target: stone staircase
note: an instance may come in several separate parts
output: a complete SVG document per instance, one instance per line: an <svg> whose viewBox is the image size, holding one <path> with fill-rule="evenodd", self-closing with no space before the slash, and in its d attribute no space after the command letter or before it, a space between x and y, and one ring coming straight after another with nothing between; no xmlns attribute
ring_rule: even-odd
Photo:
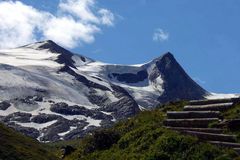
<svg viewBox="0 0 240 160"><path fill-rule="evenodd" d="M237 135L224 134L224 129L220 127L214 128L209 128L209 124L214 123L220 123L224 121L223 117L221 116L221 112L225 111L232 107L235 103L240 102L240 98L231 98L229 99L222 99L206 100L190 101L188 106L184 106L183 111L167 111L167 120L164 120L164 124L167 128L178 131L185 134L198 137L201 140L206 141L212 144L224 147L228 147L233 149L240 154L240 143L237 143ZM232 123L240 124L240 120L233 120Z"/></svg>

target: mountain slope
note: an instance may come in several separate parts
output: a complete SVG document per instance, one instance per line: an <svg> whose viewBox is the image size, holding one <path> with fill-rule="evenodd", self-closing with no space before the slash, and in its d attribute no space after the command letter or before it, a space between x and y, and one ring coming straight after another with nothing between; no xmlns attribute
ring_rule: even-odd
<svg viewBox="0 0 240 160"><path fill-rule="evenodd" d="M13 130L6 127L2 124L0 122L0 159L5 160L24 160L35 160L39 159L44 160L55 160L58 158L57 157L48 151L43 144L41 144L35 140L32 139L22 135L18 133Z"/></svg>
<svg viewBox="0 0 240 160"><path fill-rule="evenodd" d="M118 123L112 128L96 131L91 135L79 140L75 140L79 143L73 142L69 143L65 142L65 144L72 145L76 150L71 154L66 156L65 160L90 160L88 159L107 160L111 159L118 160L137 160L141 159L148 160L174 160L178 159L191 160L216 160L225 159L223 160L237 159L238 155L232 150L225 148L219 147L209 144L191 136L187 136L163 127L163 121L166 115L163 107L149 111L143 111L132 118ZM179 103L173 103L164 106L170 110L181 109L187 103L183 102Z"/></svg>
<svg viewBox="0 0 240 160"><path fill-rule="evenodd" d="M209 93L203 89L192 80L184 71L174 58L172 54L168 53L148 63L140 65L120 65L103 63L71 52L63 48L52 41L49 40L27 45L18 48L6 50L0 50L0 92L2 93L0 97L0 120L6 124L27 135L36 138L41 141L54 141L62 139L70 139L82 136L100 126L107 126L111 125L116 121L127 118L136 114L142 109L149 109L154 108L157 104L180 99L201 99Z"/></svg>

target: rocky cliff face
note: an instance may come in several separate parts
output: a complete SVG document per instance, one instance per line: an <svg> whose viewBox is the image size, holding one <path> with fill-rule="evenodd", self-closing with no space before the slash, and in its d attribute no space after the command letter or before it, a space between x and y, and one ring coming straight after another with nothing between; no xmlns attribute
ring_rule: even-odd
<svg viewBox="0 0 240 160"><path fill-rule="evenodd" d="M158 98L160 102L164 102L182 99L187 99L185 100L194 99L201 99L204 97L202 96L206 94L206 91L202 88L187 75L187 74L175 59L171 53L168 53L161 57L161 60L156 62L156 68L160 75L162 75L163 81L164 81L163 86L165 92Z"/></svg>
<svg viewBox="0 0 240 160"><path fill-rule="evenodd" d="M108 64L93 60L78 54L75 54L63 48L52 41L44 41L14 49L4 50L0 50L0 120L6 124L27 135L34 137L41 141L54 141L64 139L69 139L82 136L90 132L97 127L106 127L121 119L127 118L134 115L142 109L149 109L154 107L158 104L173 100L182 99L201 99L208 93L194 82L184 71L174 58L172 54L168 53L148 63L140 65L122 65Z"/></svg>

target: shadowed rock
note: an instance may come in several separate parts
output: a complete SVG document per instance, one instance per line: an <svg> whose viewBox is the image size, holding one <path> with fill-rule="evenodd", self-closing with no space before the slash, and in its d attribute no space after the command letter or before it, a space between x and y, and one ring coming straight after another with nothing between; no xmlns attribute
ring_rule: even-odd
<svg viewBox="0 0 240 160"><path fill-rule="evenodd" d="M107 76L111 78L113 77L117 79L118 81L128 83L137 83L145 80L148 76L148 74L146 70L143 70L136 73L137 74L129 73L122 73L124 74L114 73L110 74Z"/></svg>
<svg viewBox="0 0 240 160"><path fill-rule="evenodd" d="M35 116L34 115L31 119L31 122L42 124L45 123L55 120L59 119L60 118L62 117L57 115L51 114L40 114Z"/></svg>
<svg viewBox="0 0 240 160"><path fill-rule="evenodd" d="M14 121L22 123L26 123L30 122L30 119L32 115L29 113L20 112L17 112L10 114L7 116L3 118L3 122L7 122Z"/></svg>
<svg viewBox="0 0 240 160"><path fill-rule="evenodd" d="M154 60L156 64L156 68L153 70L156 72L159 72L161 76L164 81L163 86L163 88L165 92L159 97L159 101L163 103L165 102L179 100L188 100L201 99L205 98L203 97L209 93L202 88L194 81L190 78L184 70L179 64L171 53L168 52L161 57L155 60ZM158 75L159 74L155 73L154 75Z"/></svg>
<svg viewBox="0 0 240 160"><path fill-rule="evenodd" d="M7 109L12 105L6 101L2 101L4 102L0 102L0 110L5 110Z"/></svg>
<svg viewBox="0 0 240 160"><path fill-rule="evenodd" d="M87 117L90 117L94 119L101 120L110 120L114 118L110 115L107 115L101 112L96 110L92 110L85 108L86 107L76 105L70 106L68 104L61 102L60 103L52 104L50 108L51 111L57 113L65 115L83 115Z"/></svg>

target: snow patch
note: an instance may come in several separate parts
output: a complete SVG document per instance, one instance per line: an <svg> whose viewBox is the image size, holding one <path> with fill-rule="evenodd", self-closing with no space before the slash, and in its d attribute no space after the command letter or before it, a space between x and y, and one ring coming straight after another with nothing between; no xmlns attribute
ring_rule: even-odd
<svg viewBox="0 0 240 160"><path fill-rule="evenodd" d="M60 67L61 65L54 61L57 58L58 54L49 52L46 50L41 50L41 51L33 49L27 48L15 48L17 49L1 50L0 51L0 63L2 64L6 64L14 66L41 66L56 67Z"/></svg>

